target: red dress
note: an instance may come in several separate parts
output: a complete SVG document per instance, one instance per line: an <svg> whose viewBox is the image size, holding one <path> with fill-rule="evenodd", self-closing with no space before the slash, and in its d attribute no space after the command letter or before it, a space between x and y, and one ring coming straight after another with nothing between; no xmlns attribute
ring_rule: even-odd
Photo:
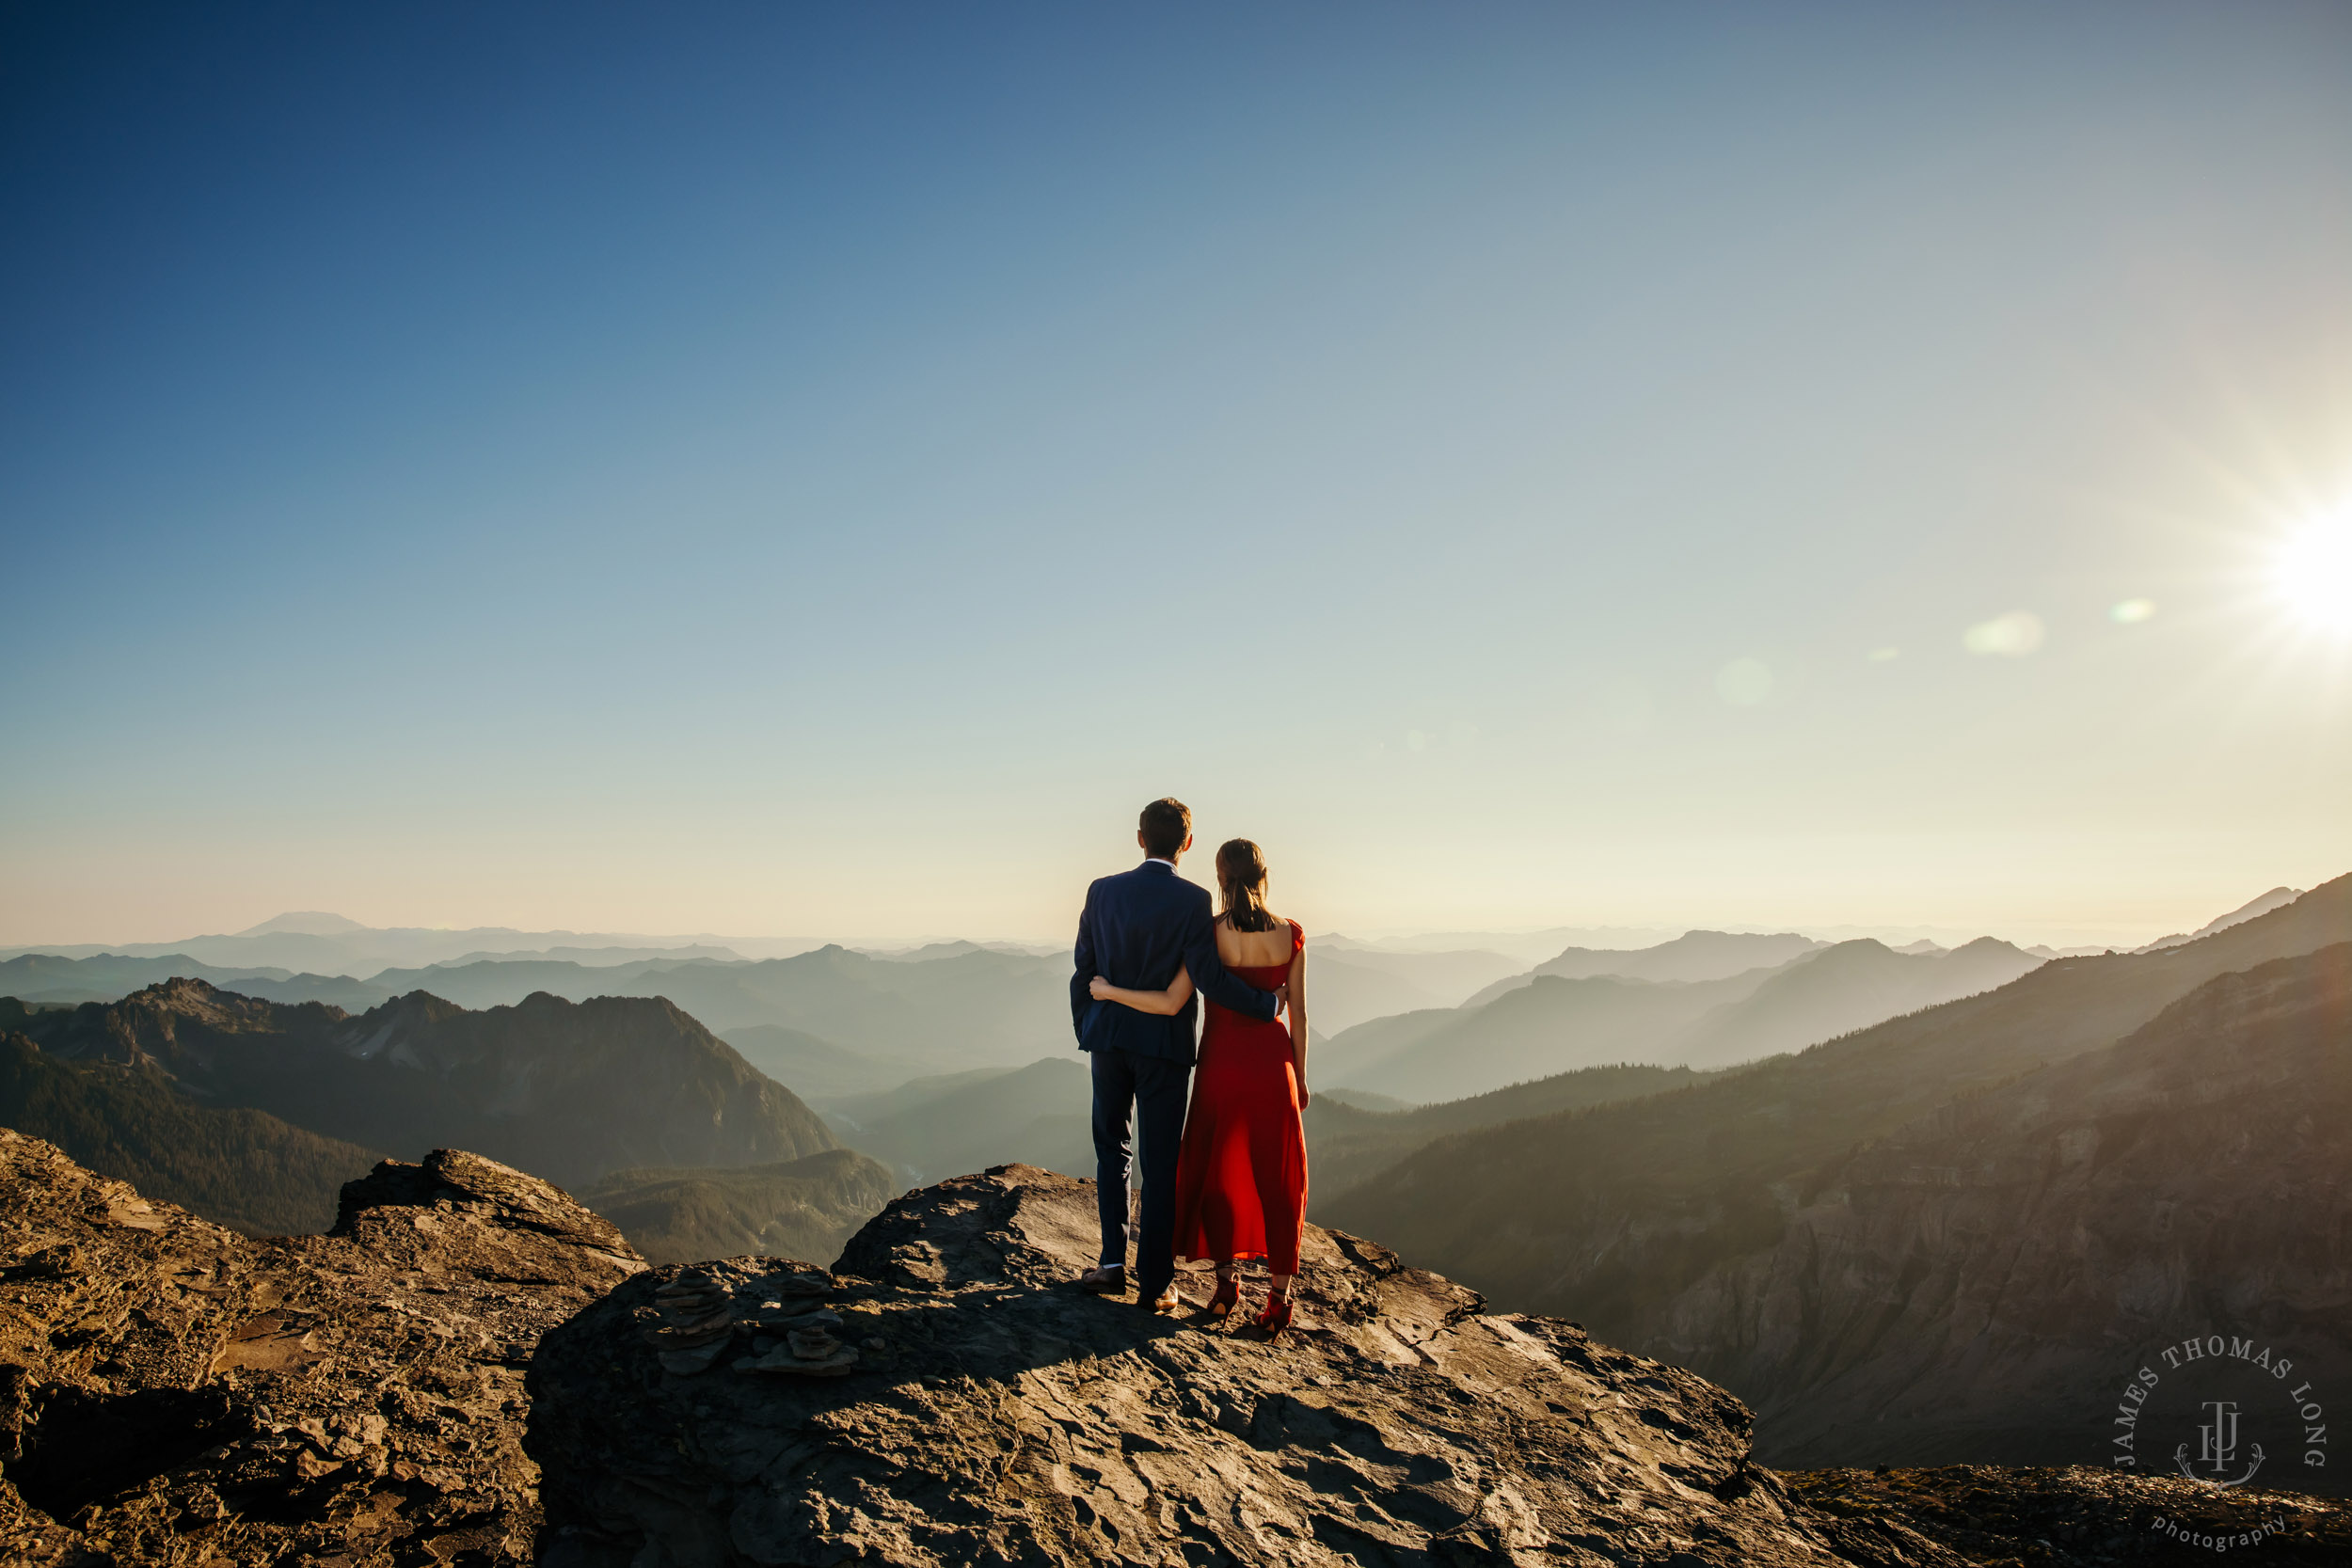
<svg viewBox="0 0 2352 1568"><path fill-rule="evenodd" d="M1264 1257L1273 1274L1297 1273L1307 1187L1306 1153L1290 1032L1283 1022L1250 1019L1204 1000L1206 1022L1178 1162L1175 1256L1218 1261ZM1287 981L1290 961L1273 965L1228 967L1230 974L1268 991ZM1289 921L1294 958L1305 941L1298 923Z"/></svg>

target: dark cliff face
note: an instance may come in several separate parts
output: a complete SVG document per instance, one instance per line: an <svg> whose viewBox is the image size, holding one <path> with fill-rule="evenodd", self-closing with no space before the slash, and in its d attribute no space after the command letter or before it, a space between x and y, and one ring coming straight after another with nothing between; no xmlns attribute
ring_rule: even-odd
<svg viewBox="0 0 2352 1568"><path fill-rule="evenodd" d="M2163 1348L2190 1336L2247 1337L2291 1358L2317 1390L2352 1390L2352 943L2214 979L2117 1044L1940 1108L1833 1166L1793 1206L1779 1244L1713 1275L1674 1299L1650 1347L1721 1379L1757 1404L1764 1456L1775 1464L1902 1462L2107 1463L2117 1389ZM2340 1490L2343 1477L2303 1463L2303 1429L2282 1397L2247 1406L2245 1441L2264 1441L2273 1457L2264 1480ZM2137 1464L2171 1469L2171 1440ZM2194 1415L2176 1412L2177 1437L2196 1438Z"/></svg>
<svg viewBox="0 0 2352 1568"><path fill-rule="evenodd" d="M253 1242L79 1168L51 1146L0 1129L0 1560L49 1564L532 1562L537 1527L536 1473L519 1442L529 1409L521 1374L543 1331L644 1267L615 1229L545 1183L472 1155L437 1150L420 1166L388 1163L348 1188L334 1234Z"/></svg>
<svg viewBox="0 0 2352 1568"><path fill-rule="evenodd" d="M764 1077L694 1020L660 998L597 998L577 1004L539 993L514 1006L473 1012L417 991L354 1018L319 1003L286 1006L219 991L199 980L174 980L111 1004L29 1015L21 1027L57 1059L124 1064L163 1072L204 1105L253 1107L328 1137L406 1155L434 1147L468 1147L568 1185L585 1185L616 1167L721 1166L783 1162L839 1147L824 1123L787 1088Z"/></svg>

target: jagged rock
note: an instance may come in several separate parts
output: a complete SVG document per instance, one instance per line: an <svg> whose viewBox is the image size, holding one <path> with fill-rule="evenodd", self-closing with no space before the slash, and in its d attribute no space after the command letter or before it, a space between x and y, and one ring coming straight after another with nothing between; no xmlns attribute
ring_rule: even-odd
<svg viewBox="0 0 2352 1568"><path fill-rule="evenodd" d="M616 1230L547 1183L473 1155L439 1149L419 1165L389 1162L346 1187L332 1234L252 1241L78 1167L52 1146L0 1128L0 1560L49 1564L522 1564L532 1560L538 1520L535 1468L520 1441L529 1407L521 1372L543 1331L644 1267Z"/></svg>
<svg viewBox="0 0 2352 1568"><path fill-rule="evenodd" d="M1297 1328L1274 1344L1248 1327L1209 1328L1190 1314L1208 1295L1205 1275L1186 1279L1187 1313L1168 1319L1075 1291L1070 1281L1094 1259L1093 1185L1016 1164L909 1194L866 1226L836 1265L834 1337L869 1349L831 1381L730 1375L726 1360L695 1376L663 1370L636 1320L667 1284L660 1271L635 1278L548 1336L532 1367L531 1450L542 1466L549 1568L680 1568L719 1564L1432 1561L1621 1564L1957 1564L1962 1560L1899 1524L1841 1519L1797 1503L1778 1477L1751 1465L1748 1413L1722 1391L1681 1370L1613 1351L1560 1320L1483 1314L1479 1296L1356 1237L1310 1227ZM749 1258L707 1268L741 1304L791 1265ZM765 1370L755 1341L732 1368Z"/></svg>

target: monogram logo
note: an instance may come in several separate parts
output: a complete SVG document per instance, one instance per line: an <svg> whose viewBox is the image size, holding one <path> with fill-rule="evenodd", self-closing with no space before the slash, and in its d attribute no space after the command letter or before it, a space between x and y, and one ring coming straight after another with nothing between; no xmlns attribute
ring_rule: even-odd
<svg viewBox="0 0 2352 1568"><path fill-rule="evenodd" d="M2311 1472L2325 1469L2329 1446L2324 1405L2311 1379L2297 1374L2294 1358L2250 1338L2210 1334L2183 1339L2159 1349L2125 1382L2109 1420L2108 1459L2114 1467L2141 1468L2144 1444L2149 1468L2161 1468L2167 1450L2177 1474L2201 1485L2223 1490L2246 1485L2272 1460L2274 1486L2278 1461L2292 1463L2299 1449L2302 1465ZM2255 1545L2287 1528L2284 1515L2233 1533L2200 1533L2200 1526L2164 1516L2149 1528L2183 1544L2221 1552Z"/></svg>
<svg viewBox="0 0 2352 1568"><path fill-rule="evenodd" d="M2207 1467L2214 1473L2200 1477L2192 1467L2185 1442L2175 1450L2175 1464L2185 1479L2206 1481L2225 1488L2244 1484L2259 1470L2265 1456L2259 1442L2250 1447L2250 1462L2242 1473L2226 1479L2224 1473L2236 1459L2239 1438L2239 1405L2233 1400L2211 1400L2202 1403L2209 1418L2199 1427L2201 1445L2197 1464Z"/></svg>

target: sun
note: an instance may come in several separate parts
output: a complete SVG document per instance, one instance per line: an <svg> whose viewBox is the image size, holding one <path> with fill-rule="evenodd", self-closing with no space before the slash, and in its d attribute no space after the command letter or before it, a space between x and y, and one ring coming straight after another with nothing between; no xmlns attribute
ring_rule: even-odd
<svg viewBox="0 0 2352 1568"><path fill-rule="evenodd" d="M2328 516L2312 520L2291 534L2280 544L2272 564L2272 582L2280 598L2304 622L2314 628L2339 633L2352 633L2352 506Z"/></svg>

